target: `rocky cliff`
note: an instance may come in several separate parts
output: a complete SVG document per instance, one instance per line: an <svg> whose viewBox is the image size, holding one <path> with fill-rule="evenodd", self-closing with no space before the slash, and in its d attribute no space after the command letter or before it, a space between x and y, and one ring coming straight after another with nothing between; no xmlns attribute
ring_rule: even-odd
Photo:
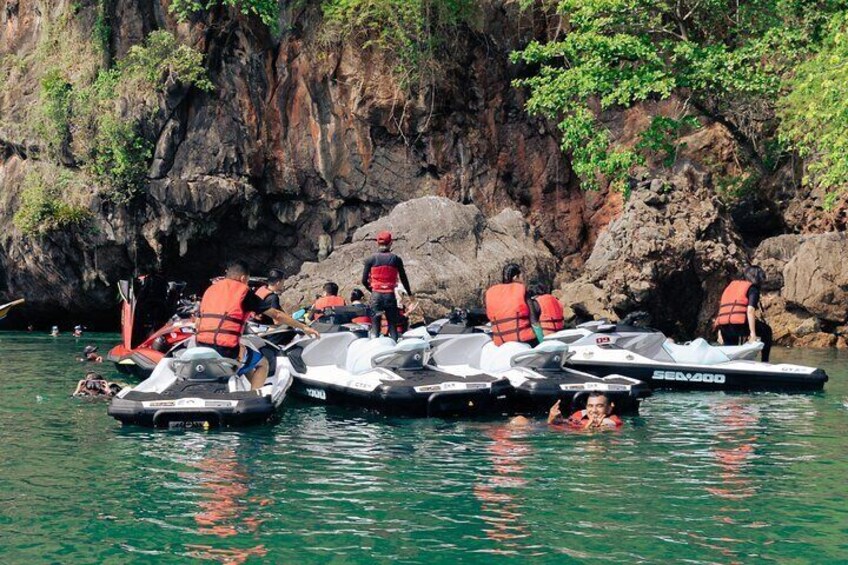
<svg viewBox="0 0 848 565"><path fill-rule="evenodd" d="M257 269L277 266L298 277L291 285L304 293L328 273L316 259L356 264L372 224L402 202L435 195L471 207L448 217L468 219L467 242L459 243L455 225L451 237L461 254L422 238L424 261L477 255L481 244L508 227L511 242L524 241L540 276L555 278L567 303L601 314L621 315L632 309L647 309L662 329L683 337L705 329L723 283L749 258L766 256L787 283L774 291L798 316L786 324L805 323L819 333L836 336L847 320L838 311L840 276L821 276L823 290L800 295L789 282L813 268L787 249L770 253L772 237L788 234L826 256L837 243L813 234L845 229L844 205L824 214L822 196L801 190L799 166L788 162L761 180L760 192L729 195L728 180L740 177L739 150L725 126L703 119L703 127L681 140L675 166L654 162L641 172L628 202L617 192L579 190L553 124L527 116L523 93L510 82L528 70L507 61L510 50L560 31L558 23L519 10L517 1L487 0L474 24L459 25L438 79L409 90L390 73L392 54L343 41L329 43L321 39L322 16L318 3L283 3L277 33L231 9L218 7L179 24L160 0L93 2L0 0L0 79L0 300L26 295L28 318L46 323L59 319L114 320L114 281L155 267L200 289L230 258L245 258ZM74 172L81 166L73 138L51 159L38 129L26 126L40 100L46 68L59 61L66 74L79 74L120 61L152 32L163 28L203 54L212 91L170 81L158 95L142 129L152 148L142 193L126 203L113 203L95 183L75 196L92 217L84 229L53 230L39 235L25 235L13 222L28 174L44 167ZM603 117L616 136L635 142L634 133L650 116L670 112L679 101L673 100ZM422 262L420 276L432 277L431 309L470 299L486 281L447 291ZM473 269L473 276L489 277L494 265ZM527 233L518 238L517 216L528 222ZM398 217L417 220L408 208L398 207ZM101 51L90 47L96 36L104 43ZM802 337L794 328L783 340ZM125 103L126 116L140 111ZM826 313L812 304L827 301Z"/></svg>

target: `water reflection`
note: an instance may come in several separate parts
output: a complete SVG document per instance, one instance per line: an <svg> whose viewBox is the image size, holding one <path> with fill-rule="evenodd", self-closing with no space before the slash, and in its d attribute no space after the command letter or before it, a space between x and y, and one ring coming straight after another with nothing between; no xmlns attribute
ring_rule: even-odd
<svg viewBox="0 0 848 565"><path fill-rule="evenodd" d="M524 469L522 461L531 451L526 444L515 439L525 433L505 425L489 428L486 435L492 440L487 447L494 474L476 483L473 488L474 495L481 503L481 518L489 527L483 530L487 537L496 542L496 547L491 553L510 555L520 553L521 545L518 540L528 538L530 534L526 525L522 521L521 507L511 490L526 485L526 480L520 475Z"/></svg>
<svg viewBox="0 0 848 565"><path fill-rule="evenodd" d="M722 487L705 487L708 492L718 497L726 499L744 499L755 495L756 488L745 474L754 453L756 442L755 428L758 422L759 410L757 406L739 399L733 399L716 403L711 409L712 413L717 416L722 431L715 435L721 446L712 449L712 454L722 471L721 475Z"/></svg>

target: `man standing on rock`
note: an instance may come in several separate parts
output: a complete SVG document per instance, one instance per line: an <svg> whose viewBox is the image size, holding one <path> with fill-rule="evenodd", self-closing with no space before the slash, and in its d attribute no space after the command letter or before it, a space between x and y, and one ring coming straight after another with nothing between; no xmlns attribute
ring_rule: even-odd
<svg viewBox="0 0 848 565"><path fill-rule="evenodd" d="M394 341L398 339L397 326L400 320L399 308L395 294L395 290L399 280L411 298L413 294L404 267L402 259L391 252L393 238L391 232L383 231L377 234L378 252L369 257L365 262L361 283L372 293L370 305L374 313L371 336L379 335L381 314L385 315L390 336Z"/></svg>

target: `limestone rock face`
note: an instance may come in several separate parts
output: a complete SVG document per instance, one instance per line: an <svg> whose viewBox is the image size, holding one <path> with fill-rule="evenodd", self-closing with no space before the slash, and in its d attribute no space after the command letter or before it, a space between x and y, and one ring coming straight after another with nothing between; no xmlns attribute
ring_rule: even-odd
<svg viewBox="0 0 848 565"><path fill-rule="evenodd" d="M654 180L636 187L619 218L613 221L600 236L585 266L585 273L576 280L563 285L560 294L565 305L573 308L579 302L596 315L612 312L619 317L638 310L649 313L654 325L671 336L690 336L706 332L724 284L745 262L745 253L728 214L709 190L709 178L702 170L687 164L679 169L676 176L668 181Z"/></svg>
<svg viewBox="0 0 848 565"><path fill-rule="evenodd" d="M810 236L803 241L794 255L788 262L783 271L785 283L782 293L788 302L798 306L824 320L840 324L844 324L848 319L848 265L845 260L848 255L848 236L844 233L830 233Z"/></svg>
<svg viewBox="0 0 848 565"><path fill-rule="evenodd" d="M522 215L514 210L506 210L488 220L474 205L463 205L442 197L424 197L399 204L388 215L357 230L350 243L339 245L323 262L306 262L298 274L288 279L282 295L283 303L291 308L312 302L326 281L336 282L345 296L355 287L362 288L363 261L376 251L375 237L378 232L389 229L394 235L393 251L403 259L412 289L422 306L424 315L431 318L442 316L452 307L482 306L482 294L489 285L499 282L503 265L512 262L521 264L529 281L535 278L549 282L554 278L555 258L538 239Z"/></svg>

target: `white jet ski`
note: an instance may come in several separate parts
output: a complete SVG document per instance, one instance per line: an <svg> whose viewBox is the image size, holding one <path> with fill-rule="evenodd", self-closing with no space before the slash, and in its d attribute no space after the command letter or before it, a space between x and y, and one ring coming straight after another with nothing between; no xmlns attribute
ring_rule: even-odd
<svg viewBox="0 0 848 565"><path fill-rule="evenodd" d="M618 375L611 375L601 378L571 368L566 365L570 354L566 344L559 342L543 343L534 348L524 343L510 342L496 346L488 333L467 333L458 332L429 337L432 350L428 362L431 367L460 376L481 372L497 377L506 377L515 390L513 406L516 411L545 412L558 400L571 409L582 408L590 392L604 392L614 403L618 413L637 413L640 401L651 394L650 388L642 381ZM405 333L404 338L427 338L428 331L422 328Z"/></svg>
<svg viewBox="0 0 848 565"><path fill-rule="evenodd" d="M294 378L293 393L314 402L361 406L396 415L437 417L503 413L508 411L512 388L507 379L491 376L478 371L458 376L427 365L426 360L430 353L427 341L419 339L408 339L397 343L386 337L369 338L356 331L339 331L322 335L320 340L303 340L286 347L286 367L290 369Z"/></svg>
<svg viewBox="0 0 848 565"><path fill-rule="evenodd" d="M596 321L546 336L544 341L558 341L567 344L573 354L568 362L571 367L602 377L613 374L618 374L644 381L656 389L689 390L809 391L821 390L829 377L822 369L792 364L770 364L754 360L763 347L762 343L745 344L740 346L713 346L701 338L685 344L675 344L660 332L649 328L611 324L605 321Z"/></svg>
<svg viewBox="0 0 848 565"><path fill-rule="evenodd" d="M271 349L274 353L268 378L260 390L252 390L246 377L238 374L238 362L222 357L213 349L188 343L186 348L175 350L157 364L151 376L136 386L122 390L110 403L107 413L123 423L154 427L224 427L263 423L271 420L282 403L293 381L282 352L267 342L256 337L242 336L242 344L268 356L266 350Z"/></svg>

